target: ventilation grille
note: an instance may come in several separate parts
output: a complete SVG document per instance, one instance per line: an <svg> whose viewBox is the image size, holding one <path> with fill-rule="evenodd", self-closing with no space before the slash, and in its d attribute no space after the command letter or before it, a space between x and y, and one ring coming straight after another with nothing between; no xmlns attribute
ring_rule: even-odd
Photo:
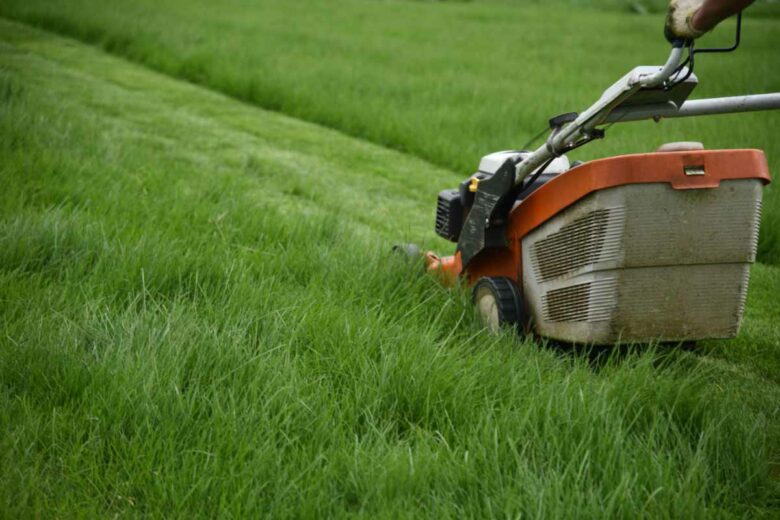
<svg viewBox="0 0 780 520"><path fill-rule="evenodd" d="M444 237L449 239L450 232L449 227L449 206L447 202L440 197L438 200L437 205L435 228L436 233Z"/></svg>
<svg viewBox="0 0 780 520"><path fill-rule="evenodd" d="M737 336L744 312L747 298L750 270L746 268L743 273L741 285L739 291L739 297L737 305L736 318L733 322L730 332L732 336Z"/></svg>
<svg viewBox="0 0 780 520"><path fill-rule="evenodd" d="M755 203L754 223L752 227L752 231L750 238L750 252L751 250L750 262L754 262L756 258L758 246L759 231L761 219L762 207L762 199L758 198Z"/></svg>
<svg viewBox="0 0 780 520"><path fill-rule="evenodd" d="M437 203L435 230L438 235L450 241L457 241L459 237L462 225L463 211L458 188L450 190L445 190L439 193Z"/></svg>
<svg viewBox="0 0 780 520"><path fill-rule="evenodd" d="M535 243L532 250L533 266L537 280L546 281L566 275L597 261L617 260L620 252L620 235L625 217L625 207L615 207L595 210L565 225L558 231Z"/></svg>
<svg viewBox="0 0 780 520"><path fill-rule="evenodd" d="M600 322L610 320L616 301L616 291L617 281L613 279L605 279L597 281L574 285L549 291L542 297L545 319L552 322Z"/></svg>

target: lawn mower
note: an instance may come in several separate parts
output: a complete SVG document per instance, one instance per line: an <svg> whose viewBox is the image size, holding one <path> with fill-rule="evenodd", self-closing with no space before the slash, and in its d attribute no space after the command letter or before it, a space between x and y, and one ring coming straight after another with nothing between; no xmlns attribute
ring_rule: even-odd
<svg viewBox="0 0 780 520"><path fill-rule="evenodd" d="M460 280L473 287L473 301L486 326L494 332L505 326L566 343L602 345L632 342L688 342L708 338L732 338L738 333L746 299L750 267L756 257L763 186L771 182L764 153L754 149L707 150L698 142L668 143L654 152L610 157L582 163L570 163L565 154L605 135L605 125L650 119L689 117L780 108L780 93L695 100L687 100L699 80L693 72L695 56L700 53L733 51L739 44L741 19L738 15L735 45L726 49L694 49L694 40L674 40L664 66L638 66L609 87L594 104L581 113L567 113L549 119L550 134L543 145L532 151L514 150L492 153L482 158L477 171L454 189L443 190L438 197L435 226L437 234L457 244L454 255L442 257L432 252L423 253L427 270L438 274L447 285Z"/></svg>

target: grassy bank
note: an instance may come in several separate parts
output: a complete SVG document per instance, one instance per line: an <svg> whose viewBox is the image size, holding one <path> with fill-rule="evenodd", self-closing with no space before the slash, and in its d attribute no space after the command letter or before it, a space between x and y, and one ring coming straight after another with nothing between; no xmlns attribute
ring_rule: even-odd
<svg viewBox="0 0 780 520"><path fill-rule="evenodd" d="M110 3L87 0L56 2L41 0L7 0L0 5L0 14L79 38L173 76L204 85L259 106L307 120L420 157L458 172L448 183L472 173L482 155L492 151L520 147L555 114L587 108L605 88L635 65L662 63L669 47L661 36L662 16L598 10L561 3L503 3L379 2L360 0L314 1L231 0L220 4L199 0L118 0ZM765 113L615 125L606 139L576 153L580 159L653 150L666 141L700 140L709 148L762 148L767 152L772 172L780 171L780 145L777 140L777 115ZM694 98L780 91L775 52L780 44L780 19L746 18L742 47L734 54L700 56L696 69L701 81ZM766 191L759 256L764 262L780 263L780 198L773 186ZM729 43L734 25L726 24L702 42L711 45Z"/></svg>
<svg viewBox="0 0 780 520"><path fill-rule="evenodd" d="M431 197L452 174L420 160L226 98L127 63L80 44L0 20L0 360L0 516L272 516L452 517L475 516L689 517L772 516L778 504L777 462L780 390L776 295L780 289L780 270L759 264L753 269L746 321L739 340L703 344L696 355L674 350L641 349L602 362L481 332L463 293L449 292L386 253L389 244L400 239L430 241Z"/></svg>

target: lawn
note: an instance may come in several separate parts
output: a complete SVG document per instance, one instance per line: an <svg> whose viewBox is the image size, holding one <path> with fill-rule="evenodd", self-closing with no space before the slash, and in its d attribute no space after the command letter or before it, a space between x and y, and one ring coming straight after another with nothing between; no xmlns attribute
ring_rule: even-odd
<svg viewBox="0 0 780 520"><path fill-rule="evenodd" d="M472 174L481 156L492 151L519 148L546 126L549 117L565 112L583 110L598 98L602 91L636 65L660 64L668 57L668 45L662 36L663 14L633 14L617 5L635 6L643 2L607 1L605 11L581 7L591 1L517 2L508 1L447 2L348 0L226 0L218 5L208 0L68 0L3 0L0 15L70 35L167 74L201 84L256 105L336 129L353 136L417 156L457 172L450 183ZM776 115L761 113L616 125L605 140L591 145L574 155L581 159L652 150L668 141L699 140L709 148L761 148L767 152L772 172L780 170L780 144L775 137L780 129ZM765 15L745 18L742 47L734 54L700 55L695 69L701 80L693 97L709 97L780 91L776 49L780 48L780 21L778 5L760 2L749 10ZM780 265L780 196L774 186L767 189L759 256L764 261ZM733 39L733 23L728 22L702 41L702 45L726 45Z"/></svg>
<svg viewBox="0 0 780 520"><path fill-rule="evenodd" d="M755 264L743 330L737 340L703 342L694 353L658 346L619 349L605 359L483 332L463 290L448 291L387 251L393 242L412 241L442 249L431 228L436 191L460 178L481 153L531 133L545 116L565 109L557 101L586 102L645 53L650 63L664 48L639 47L606 55L603 69L582 76L583 89L539 96L538 103L514 113L495 127L498 136L456 131L478 98L493 88L475 81L477 49L464 53L465 87L451 76L453 90L484 87L463 107L429 109L438 122L403 121L426 103L411 97L386 100L387 119L360 118L353 128L319 119L314 108L347 83L345 65L323 78L314 71L284 71L247 72L262 48L300 54L300 70L317 61L316 43L294 47L258 26L256 46L241 46L251 36L239 3L223 11L181 4L119 3L111 10L89 2L48 5L49 14L33 20L39 2L0 5L5 16L15 8L31 22L68 32L139 62L131 63L90 46L12 21L0 22L0 517L125 516L417 517L510 516L543 517L774 517L780 506L780 369L780 267ZM761 146L778 165L771 114L677 122L612 129L616 141L600 142L594 154L648 148L696 130L709 143ZM341 15L371 56L370 29L354 22L361 12L394 8L414 22L435 7L467 28L492 12L486 6L351 2ZM256 85L310 78L300 86L303 116L286 105L270 106L225 87L242 79L242 70ZM177 31L201 34L207 76L193 83L177 67ZM400 62L389 48L385 64L391 86L364 81L366 109L378 111L385 88L408 88L393 72ZM772 20L749 20L754 54L768 58L773 40ZM604 15L617 29L638 31L652 41L647 18L612 12ZM746 91L748 65L741 64L729 85L722 78L706 95ZM416 33L388 15L363 18L379 32L398 22L400 46ZM289 5L281 2L254 21L283 31ZM329 30L306 8L300 16L313 41ZM435 73L407 78L432 104ZM349 122L361 98L346 95L331 102ZM759 89L776 89L778 77L765 62ZM129 35L122 45L107 34L125 27ZM445 147L428 142L438 124ZM334 127L330 129L278 113L285 112ZM543 82L567 76L555 66ZM178 8L188 14L163 30ZM391 140L406 134L418 149ZM772 261L773 250L764 238L762 255ZM121 26L122 9L139 9ZM361 50L345 44L345 51L357 61ZM568 70L583 68L569 55ZM221 25L226 41L214 40Z"/></svg>

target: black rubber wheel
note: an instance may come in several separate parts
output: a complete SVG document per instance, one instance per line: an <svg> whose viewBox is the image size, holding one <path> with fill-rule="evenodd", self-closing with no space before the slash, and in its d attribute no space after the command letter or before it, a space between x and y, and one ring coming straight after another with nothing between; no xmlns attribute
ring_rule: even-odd
<svg viewBox="0 0 780 520"><path fill-rule="evenodd" d="M531 320L522 295L514 281L506 277L482 277L474 286L472 296L476 308L484 324L491 332L496 333L503 327L510 327L523 334L531 331Z"/></svg>

